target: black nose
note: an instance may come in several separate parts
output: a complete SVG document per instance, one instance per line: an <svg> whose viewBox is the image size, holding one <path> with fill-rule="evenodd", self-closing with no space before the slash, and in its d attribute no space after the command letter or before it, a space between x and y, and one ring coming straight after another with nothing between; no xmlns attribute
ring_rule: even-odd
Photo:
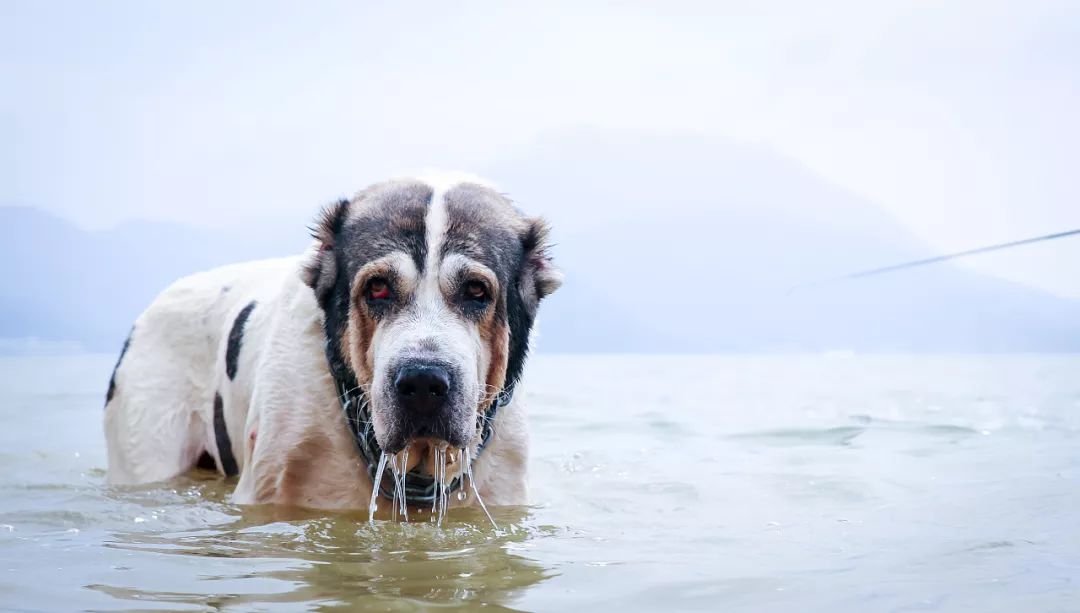
<svg viewBox="0 0 1080 613"><path fill-rule="evenodd" d="M402 367L398 372L394 384L399 405L408 412L421 413L434 413L441 409L445 404L450 384L449 375L445 369L439 366L431 365L410 365Z"/></svg>

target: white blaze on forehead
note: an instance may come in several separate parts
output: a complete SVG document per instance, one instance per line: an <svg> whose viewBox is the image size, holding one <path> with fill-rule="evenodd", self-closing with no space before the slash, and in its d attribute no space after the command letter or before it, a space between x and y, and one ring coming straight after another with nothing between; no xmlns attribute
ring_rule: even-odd
<svg viewBox="0 0 1080 613"><path fill-rule="evenodd" d="M433 289L437 290L442 248L446 237L448 218L446 197L449 191L463 183L478 185L497 191L496 187L490 182L471 174L459 172L427 172L417 178L432 188L432 195L425 221L427 250L423 275L425 283L434 282Z"/></svg>
<svg viewBox="0 0 1080 613"><path fill-rule="evenodd" d="M442 303L439 281L439 269L441 261L441 250L446 237L448 218L446 199L446 192L451 185L442 184L431 184L433 192L425 220L425 232L426 254L422 279L419 285L417 295L422 310L435 308Z"/></svg>

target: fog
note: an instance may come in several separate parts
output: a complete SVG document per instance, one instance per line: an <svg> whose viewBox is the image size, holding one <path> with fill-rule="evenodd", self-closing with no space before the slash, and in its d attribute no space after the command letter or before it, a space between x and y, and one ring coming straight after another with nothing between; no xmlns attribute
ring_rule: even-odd
<svg viewBox="0 0 1080 613"><path fill-rule="evenodd" d="M227 261L297 252L306 242L306 225L321 204L389 176L432 167L468 170L494 179L524 210L551 218L567 284L544 309L541 348L557 351L745 351L853 349L863 351L1024 351L1080 349L1080 240L1063 240L877 278L789 294L790 287L847 272L1080 226L1075 160L1080 158L1079 8L1073 3L763 3L752 9L733 3L551 3L530 7L483 3L392 6L325 3L297 4L3 3L0 207L3 226L0 337L76 341L90 348L118 346L130 319L174 276Z"/></svg>

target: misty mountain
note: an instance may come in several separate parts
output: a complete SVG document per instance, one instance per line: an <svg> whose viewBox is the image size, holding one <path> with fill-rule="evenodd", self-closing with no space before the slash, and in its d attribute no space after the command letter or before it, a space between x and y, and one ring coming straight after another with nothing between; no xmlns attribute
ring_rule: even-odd
<svg viewBox="0 0 1080 613"><path fill-rule="evenodd" d="M1080 304L950 264L790 291L793 286L857 270L935 254L876 207L828 184L795 163L760 148L685 138L578 132L553 135L523 154L480 172L498 182L524 210L543 213L554 223L555 257L567 274L566 284L543 307L541 351L642 352L768 351L849 349L860 351L1051 351L1080 349ZM220 264L300 252L308 242L305 217L283 225L253 219L248 228L200 229L168 223L131 222L103 232L88 232L33 208L0 208L0 270L7 280L0 291L0 337L76 341L91 349L116 350L137 314L174 278Z"/></svg>
<svg viewBox="0 0 1080 613"><path fill-rule="evenodd" d="M879 208L825 182L801 166L762 148L690 138L659 137L578 131L549 138L521 157L486 171L527 211L544 210L553 223L557 257L567 274L566 284L544 309L543 348L572 351L588 346L610 351L673 352L804 350L915 351L1052 351L1080 349L1080 303L975 272L955 262L789 292L795 286L864 269L937 255Z"/></svg>
<svg viewBox="0 0 1080 613"><path fill-rule="evenodd" d="M36 209L25 207L0 207L0 272L6 281L0 288L0 338L33 338L49 341L76 341L91 350L112 350L120 346L135 318L162 289L181 276L226 263L301 251L309 241L303 224L294 231L296 238L279 239L271 228L249 233L203 230L177 224L146 222L125 223L107 231L90 232Z"/></svg>

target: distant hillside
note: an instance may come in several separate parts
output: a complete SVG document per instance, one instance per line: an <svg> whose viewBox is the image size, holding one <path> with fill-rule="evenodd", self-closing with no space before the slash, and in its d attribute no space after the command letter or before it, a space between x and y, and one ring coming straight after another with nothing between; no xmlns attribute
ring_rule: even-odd
<svg viewBox="0 0 1080 613"><path fill-rule="evenodd" d="M114 350L121 345L134 319L159 292L178 277L221 264L300 251L308 242L303 224L295 231L296 239L273 241L273 229L256 233L208 232L180 225L148 222L127 223L105 232L88 232L36 209L21 207L0 207L0 273L6 281L0 288L0 338L32 338L48 341L77 341L90 350ZM9 350L17 345L7 344Z"/></svg>
<svg viewBox="0 0 1080 613"><path fill-rule="evenodd" d="M862 351L1080 351L1080 304L948 264L786 294L793 285L869 267L932 255L931 251L874 206L829 185L796 164L760 149L698 140L581 132L557 135L537 145L525 155L480 171L502 185L527 212L544 212L555 225L555 257L567 273L567 283L543 308L541 351L605 352L812 351L843 349ZM0 338L35 337L44 341L76 341L91 349L116 350L135 316L173 279L214 265L299 252L308 242L305 217L283 226L252 219L250 228L207 231L169 224L132 222L105 232L88 232L32 208L0 208L0 270L6 281L0 289ZM598 213L599 201L618 215Z"/></svg>
<svg viewBox="0 0 1080 613"><path fill-rule="evenodd" d="M1080 304L949 264L788 293L792 286L866 268L935 255L878 208L826 183L796 164L759 148L684 138L652 138L621 134L579 132L546 139L525 156L487 170L525 210L546 210L555 227L556 255L567 273L567 283L544 310L544 349L576 352L585 348L624 351L745 351L850 349L864 351L1045 351L1080 350ZM616 215L598 213L597 202L618 203Z"/></svg>

